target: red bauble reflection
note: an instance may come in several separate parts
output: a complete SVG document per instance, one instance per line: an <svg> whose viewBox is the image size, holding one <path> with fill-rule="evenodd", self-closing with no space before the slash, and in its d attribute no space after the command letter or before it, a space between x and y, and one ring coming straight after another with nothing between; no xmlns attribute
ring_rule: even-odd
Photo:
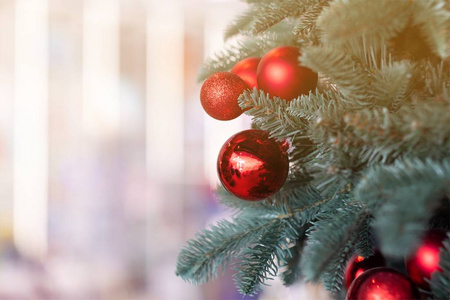
<svg viewBox="0 0 450 300"><path fill-rule="evenodd" d="M418 290L409 278L395 269L383 267L378 267L366 271L353 281L347 293L346 300L351 300L355 299L362 300L381 300L420 299L420 295Z"/></svg>
<svg viewBox="0 0 450 300"><path fill-rule="evenodd" d="M429 285L424 279L431 279L431 274L436 271L443 271L438 267L440 249L443 245L443 242L446 237L446 233L444 230L436 229L432 229L426 233L421 243L415 251L408 257L407 257L405 262L407 271L412 280L419 286L424 289L429 289Z"/></svg>
<svg viewBox="0 0 450 300"><path fill-rule="evenodd" d="M354 279L355 279L365 271L376 267L380 267L385 266L385 259L379 251L375 251L374 255L367 258L365 258L356 254L352 256L347 265L344 276L344 282L347 289L349 288Z"/></svg>
<svg viewBox="0 0 450 300"><path fill-rule="evenodd" d="M291 100L303 94L307 94L312 90L316 88L318 77L318 75L310 69L305 67L299 66L299 60L300 52L299 48L291 46L281 46L271 50L263 56L258 66L257 73L257 77L258 87L268 93L272 96L276 96L287 100Z"/></svg>
<svg viewBox="0 0 450 300"><path fill-rule="evenodd" d="M256 74L258 65L261 59L260 57L248 57L238 62L230 71L232 73L237 75L252 89L257 86L257 81Z"/></svg>
<svg viewBox="0 0 450 300"><path fill-rule="evenodd" d="M220 151L218 158L217 164L219 179L227 191L240 198L246 200L261 200L270 196L278 191L283 185L288 175L289 163L287 153L281 149L280 143L270 138L268 132L260 130L251 129L240 132L234 135L225 142Z"/></svg>
<svg viewBox="0 0 450 300"><path fill-rule="evenodd" d="M200 95L201 103L205 111L212 117L219 120L231 120L241 115L243 111L239 106L237 100L241 93L248 88L247 84L238 76L229 72L218 72L206 79L202 86Z"/></svg>

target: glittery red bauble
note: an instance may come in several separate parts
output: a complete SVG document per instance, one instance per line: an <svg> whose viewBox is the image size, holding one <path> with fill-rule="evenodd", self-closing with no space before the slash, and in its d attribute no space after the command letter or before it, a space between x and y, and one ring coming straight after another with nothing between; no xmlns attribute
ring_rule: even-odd
<svg viewBox="0 0 450 300"><path fill-rule="evenodd" d="M316 88L318 78L318 74L307 68L299 65L299 60L300 52L299 48L290 46L281 46L271 50L263 56L258 66L257 73L257 77L258 87L268 93L272 96L276 96L287 100L291 100L303 94L307 94L312 90Z"/></svg>
<svg viewBox="0 0 450 300"><path fill-rule="evenodd" d="M385 266L385 259L379 251L375 251L374 255L367 258L365 258L356 254L352 256L347 265L345 271L344 278L344 282L347 289L349 288L354 279L360 275L367 270L377 267Z"/></svg>
<svg viewBox="0 0 450 300"><path fill-rule="evenodd" d="M418 290L410 278L394 269L385 267L378 267L366 271L353 281L347 293L346 300L392 300L409 299L407 300L420 299L420 295Z"/></svg>
<svg viewBox="0 0 450 300"><path fill-rule="evenodd" d="M248 88L247 84L238 76L229 72L218 72L206 79L202 86L200 95L201 103L205 111L212 117L219 120L231 120L241 115L243 111L239 106L237 100L241 93Z"/></svg>
<svg viewBox="0 0 450 300"><path fill-rule="evenodd" d="M219 178L226 190L238 197L245 200L261 200L270 196L278 191L283 185L288 175L289 163L287 153L281 149L280 143L269 137L268 132L260 130L251 129L240 132L234 135L225 142L220 151L218 158L217 165Z"/></svg>
<svg viewBox="0 0 450 300"><path fill-rule="evenodd" d="M237 75L246 82L247 85L252 89L257 86L257 81L256 74L258 65L261 59L260 57L249 57L240 61L236 64L234 66L230 71L232 73Z"/></svg>
<svg viewBox="0 0 450 300"><path fill-rule="evenodd" d="M426 233L421 243L411 255L405 259L406 268L409 275L414 282L423 289L429 289L429 284L425 280L425 278L430 279L431 275L434 271L443 271L438 267L440 249L443 245L443 242L446 237L446 231L438 229L433 229Z"/></svg>

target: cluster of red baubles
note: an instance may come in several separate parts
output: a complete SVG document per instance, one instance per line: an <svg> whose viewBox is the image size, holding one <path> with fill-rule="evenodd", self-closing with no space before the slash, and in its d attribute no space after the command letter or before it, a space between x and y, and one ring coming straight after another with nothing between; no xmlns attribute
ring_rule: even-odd
<svg viewBox="0 0 450 300"><path fill-rule="evenodd" d="M239 95L247 89L259 88L273 97L278 97L287 100L291 100L303 94L307 94L317 86L318 74L307 68L299 65L300 48L290 46L282 46L273 49L266 53L262 58L258 57L249 57L240 61L228 72L219 72L212 75L203 82L200 96L202 105L205 111L212 117L219 120L230 120L236 118L243 112L240 108L237 102Z"/></svg>
<svg viewBox="0 0 450 300"><path fill-rule="evenodd" d="M347 295L346 300L361 299L373 300L378 299L390 300L409 299L421 299L418 287L424 290L429 290L429 286L427 282L431 277L432 273L442 271L439 267L439 253L446 235L444 230L436 229L427 231L419 246L405 260L406 269L409 277L393 268L385 267L385 259L378 250L373 256L366 258L361 256L355 255L350 259L347 265L344 276L344 283L347 290Z"/></svg>
<svg viewBox="0 0 450 300"><path fill-rule="evenodd" d="M249 57L240 61L228 72L218 72L206 79L202 86L200 97L203 108L210 116L218 120L231 120L241 115L243 111L238 104L238 97L247 89L260 88L271 96L275 96L287 100L291 100L314 89L317 83L317 74L307 68L300 66L298 60L300 53L299 47L283 46L272 49L263 57ZM268 132L260 130L247 130L236 134L226 141L221 150L217 162L217 167L220 180L225 188L232 194L244 200L254 201L264 199L279 191L287 178L289 167L288 156L284 147L274 139L270 138Z"/></svg>

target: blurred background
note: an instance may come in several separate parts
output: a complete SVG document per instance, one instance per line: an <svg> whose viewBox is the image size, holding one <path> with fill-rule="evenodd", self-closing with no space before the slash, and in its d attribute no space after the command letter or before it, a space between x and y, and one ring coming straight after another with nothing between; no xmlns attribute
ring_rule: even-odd
<svg viewBox="0 0 450 300"><path fill-rule="evenodd" d="M227 215L218 205L212 192L217 184L215 161L221 145L229 136L249 126L249 119L244 116L228 123L211 119L202 110L199 99L200 84L195 80L203 59L223 46L222 33L227 23L246 6L234 0L0 0L0 299L243 299L235 291L230 273L216 281L199 287L188 285L175 275L175 263L178 252L185 241L210 223ZM287 290L276 286L265 291L259 299L297 299L301 297L303 286Z"/></svg>

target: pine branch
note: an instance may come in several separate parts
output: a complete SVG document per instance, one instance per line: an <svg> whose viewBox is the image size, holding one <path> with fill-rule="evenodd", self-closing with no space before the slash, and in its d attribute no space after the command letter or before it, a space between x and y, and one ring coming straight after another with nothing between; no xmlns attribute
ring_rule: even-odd
<svg viewBox="0 0 450 300"><path fill-rule="evenodd" d="M312 178L304 176L304 177L289 179L284 185L281 190L268 198L260 201L245 201L231 194L221 186L216 191L218 198L221 204L235 212L237 214L257 211L256 215L264 217L267 213L268 217L273 217L278 214L283 213L290 208L281 208L280 206L286 205L290 207L294 205L297 206L299 201L306 198L308 202L313 202L321 199L320 193L309 185Z"/></svg>
<svg viewBox="0 0 450 300"><path fill-rule="evenodd" d="M307 9L306 11L299 16L298 20L294 28L293 27L293 32L294 34L304 36L312 30L316 25L317 20L319 16L323 10L323 5L319 4L315 4Z"/></svg>
<svg viewBox="0 0 450 300"><path fill-rule="evenodd" d="M365 89L369 84L369 76L365 70L354 62L351 56L342 51L335 50L337 49L320 46L312 46L303 50L303 54L300 58L301 64L313 70L318 73L321 73L329 77L338 87L341 93L349 99L347 101L353 101L355 106L367 106L371 104L367 102L367 94L365 93Z"/></svg>
<svg viewBox="0 0 450 300"><path fill-rule="evenodd" d="M314 131L314 141L322 143L339 157L349 156L356 158L358 162L370 165L381 162L390 162L399 157L415 156L419 157L442 158L450 151L450 129L448 125L450 121L450 105L445 103L422 103L415 106L404 106L395 113L391 113L386 109L363 110L355 113L348 113L340 117L331 116L327 118L322 118L320 123L315 124Z"/></svg>
<svg viewBox="0 0 450 300"><path fill-rule="evenodd" d="M319 194L310 188L306 187L295 189L292 183L292 189L278 194L277 203L261 203L260 207L253 209L250 214L257 218L264 218L271 215L275 219L264 235L258 240L257 244L243 251L240 256L242 261L239 267L239 271L235 276L236 283L240 292L247 295L252 295L256 293L260 290L260 286L277 274L278 268L288 266L292 261L291 252L287 251L292 243L296 243L304 234L304 228L305 224L313 219L329 199L323 200ZM249 219L248 211L242 211L239 217ZM284 198L279 196L284 194ZM310 195L314 195L312 199Z"/></svg>
<svg viewBox="0 0 450 300"><path fill-rule="evenodd" d="M410 5L410 1L404 0L391 1L391 0L368 1L364 0L336 0L331 3L329 7L325 8L318 21L318 26L323 32L323 42L329 44L333 44L343 48L347 47L354 48L361 47L361 42L364 36L367 40L368 44L377 49L382 46L385 42L392 38L406 27L410 19L411 12Z"/></svg>
<svg viewBox="0 0 450 300"><path fill-rule="evenodd" d="M260 291L260 285L271 279L277 275L278 269L275 260L276 255L275 253L278 246L279 238L283 231L282 222L279 221L272 224L255 245L242 251L239 257L241 261L237 269L239 270L234 277L235 282L240 293L244 295L254 295Z"/></svg>
<svg viewBox="0 0 450 300"><path fill-rule="evenodd" d="M253 116L253 125L257 128L269 131L271 136L277 138L290 138L292 144L295 148L289 160L294 164L305 164L315 158L318 154L313 143L311 142L308 124L313 121L321 125L323 115L339 117L352 107L343 101L344 96L333 90L328 90L323 93L316 91L308 96L302 96L289 102L280 99L276 97L272 99L262 91L253 90L255 91L245 91L238 100L241 108L247 109L246 114Z"/></svg>
<svg viewBox="0 0 450 300"><path fill-rule="evenodd" d="M261 33L268 29L274 25L289 17L299 16L305 11L309 9L314 6L316 1L306 0L299 0L295 1L291 0L279 0L264 4L258 7L257 14L255 17L255 21L252 26L252 33L256 35Z"/></svg>
<svg viewBox="0 0 450 300"><path fill-rule="evenodd" d="M443 246L440 251L439 260L439 266L442 271L432 273L430 284L431 289L434 299L450 299L450 232L448 232L446 240L443 242Z"/></svg>
<svg viewBox="0 0 450 300"><path fill-rule="evenodd" d="M319 16L323 10L323 7L328 4L329 1L321 1L309 7L302 13L293 29L293 33L300 36L303 41L310 44L316 44L320 41L318 39L318 35L316 32L316 23Z"/></svg>
<svg viewBox="0 0 450 300"><path fill-rule="evenodd" d="M449 39L450 35L450 6L448 1L442 0L419 0L412 2L413 12L412 16L413 24L419 26L422 35L433 52L444 59L450 56L450 43Z"/></svg>
<svg viewBox="0 0 450 300"><path fill-rule="evenodd" d="M342 206L335 211L330 211L322 214L309 230L309 238L302 257L301 267L305 276L306 280L316 282L320 279L326 289L335 292L339 291L342 284L343 274L347 261L353 253L358 239L357 230L369 215L368 210L359 205L341 204Z"/></svg>
<svg viewBox="0 0 450 300"><path fill-rule="evenodd" d="M308 136L297 135L295 138L290 140L292 145L293 150L289 153L290 171L293 176L303 176L312 177L309 170L309 164L316 156L318 151Z"/></svg>
<svg viewBox="0 0 450 300"><path fill-rule="evenodd" d="M302 227L308 222L315 218L320 209L329 202L332 198L325 198L320 194L318 190L311 186L307 182L297 181L291 181L286 183L284 187L277 193L265 200L255 202L245 201L231 195L222 188L218 190L221 203L222 204L234 210L237 218L248 219L248 218L269 219L292 219L291 222L296 222L298 228Z"/></svg>
<svg viewBox="0 0 450 300"><path fill-rule="evenodd" d="M290 243L295 243L298 239L303 226L316 217L320 210L327 206L336 197L324 198L315 190L311 187L306 186L297 188L285 189L284 193L278 193L276 198L278 202L261 201L256 203L253 207L247 204L240 207L240 213L233 219L233 223L225 220L220 221L217 225L213 225L210 230L206 230L196 235L195 239L190 240L187 245L180 252L177 263L177 274L187 281L196 284L203 283L217 276L219 268L225 269L232 257L238 254L247 247L255 243L260 244L262 235L269 231L272 238L276 235L277 241L276 246L274 254L279 260L284 262L282 250L288 248ZM245 285L249 294L254 291L248 287L257 285L261 282L257 280L253 285ZM274 234L274 227L283 229L279 234ZM234 202L237 207L241 205Z"/></svg>
<svg viewBox="0 0 450 300"><path fill-rule="evenodd" d="M404 102L407 102L411 93L416 85L418 76L420 73L417 65L408 61L394 62L384 46L380 51L376 51L365 43L363 41L364 46L360 50L359 54L356 49L353 56L349 56L340 51L336 51L334 47L324 48L319 46L307 48L304 54L301 58L302 63L328 77L337 85L336 89L346 97L341 97L341 100L353 105L347 105L354 110L369 106L381 106L396 109ZM328 90L334 86L327 85Z"/></svg>
<svg viewBox="0 0 450 300"><path fill-rule="evenodd" d="M288 105L288 102L277 97L270 98L269 94L264 93L264 91L255 89L252 91L246 91L239 97L238 102L242 109L251 108L244 113L253 116L253 124L258 128L269 131L271 136L277 138L281 138L292 137L304 132L305 121L300 118L292 117L285 112Z"/></svg>
<svg viewBox="0 0 450 300"><path fill-rule="evenodd" d="M369 96L373 99L373 103L379 106L383 106L393 110L398 109L403 103L407 102L416 84L417 78L417 66L409 61L392 62L391 60L388 60L379 68L373 71L371 75L371 85L369 88Z"/></svg>
<svg viewBox="0 0 450 300"><path fill-rule="evenodd" d="M300 266L301 254L303 251L305 237L305 231L304 229L297 243L292 247L288 248L283 251L285 252L283 255L286 262L284 266L284 271L280 274L284 285L288 286L292 285L298 281L303 278Z"/></svg>
<svg viewBox="0 0 450 300"><path fill-rule="evenodd" d="M337 117L354 108L346 102L346 98L338 90L328 89L323 91L316 90L308 95L303 95L289 102L289 105L286 110L289 115L293 117L310 121L315 121L320 122L322 116Z"/></svg>
<svg viewBox="0 0 450 300"><path fill-rule="evenodd" d="M292 254L289 250L290 244L298 242L299 238L304 236L305 229L295 219L283 218L272 224L255 245L242 251L239 257L241 261L237 268L239 271L234 277L238 290L245 295L253 295L261 290L261 285L267 285L265 281L273 279L277 275L279 267L285 267L292 263Z"/></svg>
<svg viewBox="0 0 450 300"><path fill-rule="evenodd" d="M295 18L287 18L275 24L263 32L257 35L272 33L278 37L277 46L285 46L289 45L292 46L299 47L300 45L299 37L293 33L293 28L295 25Z"/></svg>
<svg viewBox="0 0 450 300"><path fill-rule="evenodd" d="M183 247L177 259L177 269L176 274L188 282L195 284L202 284L218 276L219 267L225 270L231 258L237 254L244 248L258 241L260 236L271 226L278 220L256 219L251 219L247 220L241 219L234 219L234 223L224 220L220 221L217 225L212 225L210 229L197 234L195 238L188 241L186 246Z"/></svg>
<svg viewBox="0 0 450 300"><path fill-rule="evenodd" d="M355 245L355 252L364 257L367 258L374 254L374 248L375 242L373 230L371 226L372 218L373 217L369 216L361 222L361 226L357 230L357 242Z"/></svg>
<svg viewBox="0 0 450 300"><path fill-rule="evenodd" d="M429 160L423 161L417 160L397 160L394 165L384 166L375 166L367 171L355 191L355 199L365 204L376 215L373 225L379 239L382 252L387 255L402 257L413 247L417 244L420 234L425 230L428 219L439 204L443 195L450 192L450 162L448 158L440 162Z"/></svg>
<svg viewBox="0 0 450 300"><path fill-rule="evenodd" d="M247 31L249 30L254 18L255 12L255 8L256 7L252 6L250 8L246 10L243 14L235 18L226 28L224 33L224 37L225 41L237 35L243 31Z"/></svg>
<svg viewBox="0 0 450 300"><path fill-rule="evenodd" d="M439 64L435 65L430 62L426 62L425 66L420 70L421 77L420 81L424 83L424 94L434 99L438 102L443 101L450 104L450 68L449 64L443 61Z"/></svg>

